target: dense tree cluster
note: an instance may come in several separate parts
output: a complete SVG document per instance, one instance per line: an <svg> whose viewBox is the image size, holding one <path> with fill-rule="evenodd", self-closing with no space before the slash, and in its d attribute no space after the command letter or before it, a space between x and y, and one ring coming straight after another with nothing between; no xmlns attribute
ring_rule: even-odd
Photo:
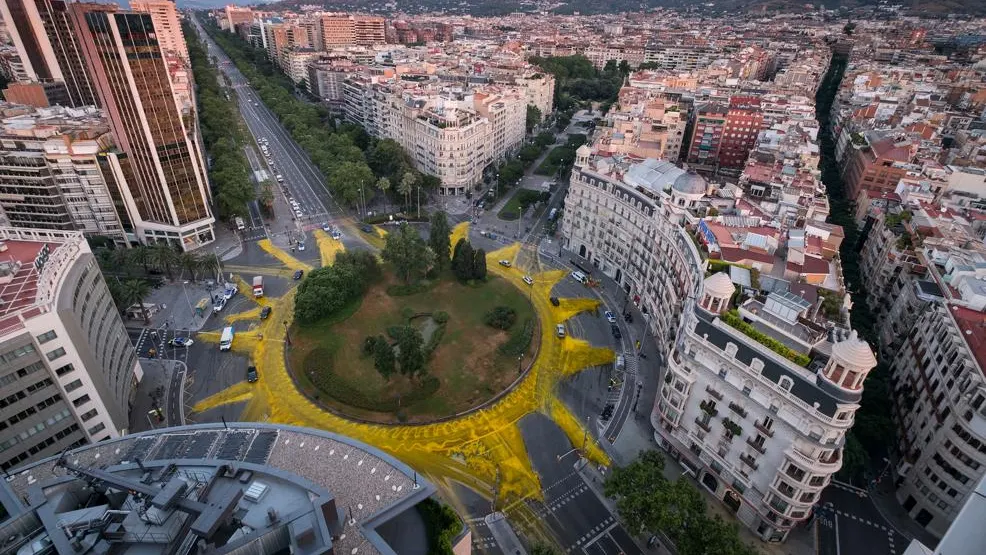
<svg viewBox="0 0 986 555"><path fill-rule="evenodd" d="M483 249L473 249L471 243L464 239L460 239L455 246L452 257L451 266L453 273L459 281L465 282L473 280L480 281L485 280L487 275L486 254Z"/></svg>
<svg viewBox="0 0 986 555"><path fill-rule="evenodd" d="M484 315L484 321L487 325L496 329L507 330L511 328L516 321L517 314L512 308L504 306L497 306Z"/></svg>
<svg viewBox="0 0 986 555"><path fill-rule="evenodd" d="M435 255L413 227L405 223L398 226L396 230L387 235L384 248L381 253L383 260L391 264L397 274L405 284L409 284L427 271L435 262Z"/></svg>
<svg viewBox="0 0 986 555"><path fill-rule="evenodd" d="M605 483L606 496L617 497L617 508L628 530L634 534L663 532L674 544L676 551L679 555L754 555L757 551L741 541L735 524L726 522L718 516L710 517L706 512L706 505L702 495L685 476L672 481L664 476L664 458L656 451L645 451L630 465L614 468Z"/></svg>
<svg viewBox="0 0 986 555"><path fill-rule="evenodd" d="M334 314L351 302L363 295L371 284L379 278L381 271L375 255L369 251L356 250L342 252L337 255L334 265L312 270L299 286L295 301L295 319L302 324L311 324Z"/></svg>
<svg viewBox="0 0 986 555"><path fill-rule="evenodd" d="M380 177L386 177L395 185L405 173L411 173L423 187L436 187L436 180L423 177L414 168L410 159L400 146L392 141L375 141L359 126L348 124L336 125L328 110L300 99L295 94L296 88L286 76L268 60L266 52L249 44L236 35L222 32L211 21L205 24L207 31L249 81L264 102L277 116L296 142L304 149L325 178L331 192L351 207L360 199L360 189L368 199L378 189L377 184Z"/></svg>
<svg viewBox="0 0 986 555"><path fill-rule="evenodd" d="M196 96L203 143L210 159L209 175L218 216L225 219L248 213L246 203L256 198L251 178L251 170L243 149L248 140L248 134L244 131L235 104L229 102L219 84L217 71L210 64L203 46L192 28L186 22L183 27L196 86Z"/></svg>
<svg viewBox="0 0 986 555"><path fill-rule="evenodd" d="M560 111L565 111L582 102L600 101L609 102L615 100L625 77L631 70L625 61L618 65L613 59L608 62L602 71L595 68L589 59L582 55L547 57L533 57L528 60L556 77L555 98L555 108Z"/></svg>
<svg viewBox="0 0 986 555"><path fill-rule="evenodd" d="M432 216L430 221L429 238L428 242L431 249L435 256L435 266L438 271L448 268L451 263L451 251L450 238L451 230L449 226L446 213L442 211L436 211Z"/></svg>

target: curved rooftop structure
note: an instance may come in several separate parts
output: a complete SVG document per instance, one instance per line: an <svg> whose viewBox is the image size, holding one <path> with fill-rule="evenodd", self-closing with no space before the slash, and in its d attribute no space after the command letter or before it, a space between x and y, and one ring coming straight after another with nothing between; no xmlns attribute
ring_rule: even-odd
<svg viewBox="0 0 986 555"><path fill-rule="evenodd" d="M684 194L693 195L705 195L707 188L707 183L703 177L692 171L688 171L677 177L672 185L673 190Z"/></svg>
<svg viewBox="0 0 986 555"><path fill-rule="evenodd" d="M23 547L39 543L52 546L57 553L166 553L177 544L212 553L384 554L407 553L402 547L420 544L423 534L414 506L434 494L435 488L400 461L375 448L346 437L314 429L253 423L191 425L152 431L86 446L19 468L0 484L0 501L12 517L0 526L4 538L19 533Z"/></svg>
<svg viewBox="0 0 986 555"><path fill-rule="evenodd" d="M832 349L832 356L851 365L862 368L870 369L877 365L877 361L868 343L859 339L856 330L853 330L848 339L833 344Z"/></svg>
<svg viewBox="0 0 986 555"><path fill-rule="evenodd" d="M703 286L704 292L712 296L722 298L728 298L732 296L735 291L735 287L730 278L725 272L718 272L704 279Z"/></svg>

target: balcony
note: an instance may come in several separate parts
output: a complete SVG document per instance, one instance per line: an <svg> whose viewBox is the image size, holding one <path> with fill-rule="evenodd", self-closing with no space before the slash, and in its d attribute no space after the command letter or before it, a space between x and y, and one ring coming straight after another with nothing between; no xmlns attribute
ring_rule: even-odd
<svg viewBox="0 0 986 555"><path fill-rule="evenodd" d="M696 419L695 417L695 423L702 429L706 432L709 433L711 432L711 428L708 424L708 423L702 421L702 419L697 417Z"/></svg>
<svg viewBox="0 0 986 555"><path fill-rule="evenodd" d="M765 445L757 444L751 437L747 437L746 442L750 446L762 454L765 454L766 450Z"/></svg>
<svg viewBox="0 0 986 555"><path fill-rule="evenodd" d="M737 414L742 418L746 418L748 414L744 408L737 404L732 402L728 405L730 410Z"/></svg>
<svg viewBox="0 0 986 555"><path fill-rule="evenodd" d="M766 427L759 421L754 423L754 427L761 433L767 437L773 437L774 431Z"/></svg>
<svg viewBox="0 0 986 555"><path fill-rule="evenodd" d="M699 408L711 417L717 416L718 412L714 405L711 401L702 401Z"/></svg>
<svg viewBox="0 0 986 555"><path fill-rule="evenodd" d="M743 453L739 457L741 461L755 471L758 469L758 465L753 457L747 454Z"/></svg>
<svg viewBox="0 0 986 555"><path fill-rule="evenodd" d="M800 466L804 466L810 471L816 473L832 474L841 468L841 451L836 448L830 456L823 458L814 458L803 453L793 446L784 451L786 455Z"/></svg>
<svg viewBox="0 0 986 555"><path fill-rule="evenodd" d="M708 393L714 398L721 401L723 398L723 394L720 392L707 385L706 388L706 392Z"/></svg>

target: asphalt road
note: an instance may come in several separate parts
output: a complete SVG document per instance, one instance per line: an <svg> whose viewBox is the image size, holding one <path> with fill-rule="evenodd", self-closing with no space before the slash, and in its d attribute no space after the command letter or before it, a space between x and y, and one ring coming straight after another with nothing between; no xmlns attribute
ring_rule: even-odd
<svg viewBox="0 0 986 555"><path fill-rule="evenodd" d="M819 505L816 511L818 538L818 555L897 555L904 552L909 542L886 522L868 497L834 482L823 491Z"/></svg>

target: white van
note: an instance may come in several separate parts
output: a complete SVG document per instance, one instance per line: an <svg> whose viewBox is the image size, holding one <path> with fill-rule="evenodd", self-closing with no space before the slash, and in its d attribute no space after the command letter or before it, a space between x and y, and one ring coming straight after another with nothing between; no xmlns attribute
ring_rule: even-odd
<svg viewBox="0 0 986 555"><path fill-rule="evenodd" d="M579 271L575 271L571 273L571 277L580 283L587 284L588 278L583 272Z"/></svg>
<svg viewBox="0 0 986 555"><path fill-rule="evenodd" d="M227 351L231 349L232 342L234 337L234 329L232 326L228 326L223 329L220 341L219 347L220 351Z"/></svg>
<svg viewBox="0 0 986 555"><path fill-rule="evenodd" d="M620 355L616 357L615 365L615 369L618 371L623 371L625 368L625 357L622 355Z"/></svg>

